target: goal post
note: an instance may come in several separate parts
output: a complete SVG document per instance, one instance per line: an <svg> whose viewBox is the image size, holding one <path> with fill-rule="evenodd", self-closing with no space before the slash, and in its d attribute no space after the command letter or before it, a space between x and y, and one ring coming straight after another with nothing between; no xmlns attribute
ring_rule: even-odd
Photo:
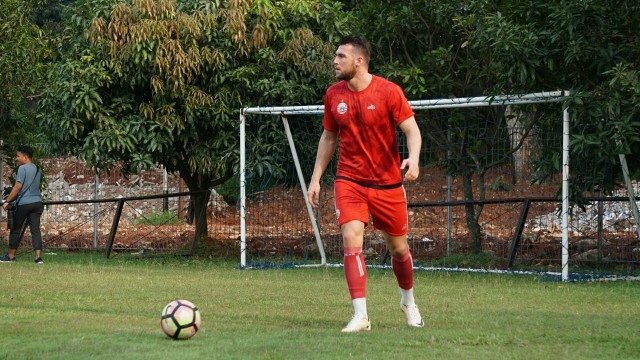
<svg viewBox="0 0 640 360"><path fill-rule="evenodd" d="M327 258L325 251L325 244L317 224L317 220L307 198L304 171L300 163L289 124L299 115L321 115L324 111L324 105L306 105L298 106L248 107L240 109L239 129L240 137L240 187L239 191L240 221L240 268L247 268L247 195L246 191L247 179L247 170L246 129L248 116L255 115L280 116L289 147L290 154L295 164L295 169L308 215L309 226L313 232L320 257L320 265L327 265ZM425 111L433 109L444 109L474 107L499 106L546 103L560 102L569 95L569 91L550 91L525 94L485 96L445 99L432 99L408 101L414 111ZM569 220L569 113L567 108L562 108L562 207L561 216L562 238L562 281L569 280L568 266ZM320 138L319 132L316 141Z"/></svg>
<svg viewBox="0 0 640 360"><path fill-rule="evenodd" d="M307 198L307 188L290 128L287 115L321 114L325 106L319 105L313 105L311 106L299 106L260 108L245 108L240 111L240 226L241 232L240 237L241 269L247 266L246 250L247 252L246 241L246 177L246 114L260 114L279 115L282 121L292 157L295 164L296 171L309 217L310 223L313 230L316 242L321 259L320 265L326 265L327 262L323 243L311 205Z"/></svg>
<svg viewBox="0 0 640 360"><path fill-rule="evenodd" d="M294 142L287 117L282 114L281 119L282 119L290 149L294 162L296 171L300 184L307 211L309 215L311 223L321 259L321 265L326 265L326 256L323 243L320 234L312 207L309 201L308 201L306 184Z"/></svg>

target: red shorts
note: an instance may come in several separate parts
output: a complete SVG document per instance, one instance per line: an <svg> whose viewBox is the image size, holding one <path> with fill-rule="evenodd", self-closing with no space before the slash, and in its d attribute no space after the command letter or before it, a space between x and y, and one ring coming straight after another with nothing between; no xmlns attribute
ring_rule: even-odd
<svg viewBox="0 0 640 360"><path fill-rule="evenodd" d="M408 221L406 195L404 187L400 186L396 188L388 189L379 189L363 186L347 180L337 179L334 185L336 214L338 223L340 226L350 221L357 220L363 222L366 226L369 222L369 213L373 221L373 225L375 229L383 230L390 235L395 236L401 236L407 234L408 230Z"/></svg>

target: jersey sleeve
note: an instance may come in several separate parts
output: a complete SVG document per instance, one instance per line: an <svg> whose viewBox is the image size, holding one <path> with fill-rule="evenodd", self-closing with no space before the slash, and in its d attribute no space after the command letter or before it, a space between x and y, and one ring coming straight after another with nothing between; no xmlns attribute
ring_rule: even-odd
<svg viewBox="0 0 640 360"><path fill-rule="evenodd" d="M333 115L331 107L330 97L328 91L324 97L324 107L323 128L328 131L334 132L338 132L338 126Z"/></svg>
<svg viewBox="0 0 640 360"><path fill-rule="evenodd" d="M394 84L388 98L388 104L391 114L396 125L398 125L413 116L414 112L400 87Z"/></svg>

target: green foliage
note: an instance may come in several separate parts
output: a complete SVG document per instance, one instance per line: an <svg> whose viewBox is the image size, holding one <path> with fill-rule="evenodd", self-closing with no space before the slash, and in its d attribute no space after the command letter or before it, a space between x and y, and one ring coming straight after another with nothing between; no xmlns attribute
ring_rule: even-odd
<svg viewBox="0 0 640 360"><path fill-rule="evenodd" d="M411 99L472 96L489 94L520 93L557 89L571 90L572 98L565 105L571 108L572 122L572 179L576 194L597 188L612 189L620 179L617 153L632 155L639 151L637 109L640 103L637 94L640 51L640 20L636 15L640 9L640 3L622 0L600 2L584 1L541 2L537 1L474 1L467 4L418 0L399 2L387 0L349 2L357 20L354 29L368 36L374 44L374 65L379 72L402 84ZM553 164L553 151L543 149L549 162L540 162L537 174L541 180L546 178L559 168ZM469 119L458 124L452 124L452 131L462 137L473 120ZM638 176L637 156L629 156L633 174ZM593 172L594 158L598 168ZM547 122L543 116L536 121Z"/></svg>
<svg viewBox="0 0 640 360"><path fill-rule="evenodd" d="M498 177L500 178L494 180L491 187L493 191L497 191L501 190L508 191L512 188L512 185L504 181L503 177Z"/></svg>
<svg viewBox="0 0 640 360"><path fill-rule="evenodd" d="M459 31L454 19L464 13L464 8L458 3L447 2L417 1L401 2L389 0L374 0L357 3L353 8L354 18L352 31L366 35L371 42L374 49L371 70L384 76L402 85L408 97L413 99L436 98L467 95L474 85L468 82L470 67L476 66L471 62L463 65L461 61L462 52L467 51L460 38Z"/></svg>
<svg viewBox="0 0 640 360"><path fill-rule="evenodd" d="M135 223L139 225L150 225L154 226L165 225L175 225L184 224L184 220L178 217L177 212L173 211L158 211L150 214L144 215L136 219Z"/></svg>
<svg viewBox="0 0 640 360"><path fill-rule="evenodd" d="M143 1L130 4L103 0L92 8L80 3L68 21L70 44L62 62L54 65L51 72L51 87L43 100L42 122L53 128L54 139L59 146L71 150L80 148L82 156L91 162L121 160L133 171L159 162L170 171L178 171L192 190L201 189L228 178L238 160L237 112L243 106L318 102L325 87L330 82L329 69L333 48L311 32L310 27L324 29L331 34L338 30L322 25L318 17L318 9L325 15L340 8L331 2L303 1L264 1L203 2ZM255 166L278 177L279 171L273 158L264 158ZM272 144L258 144L266 149L260 153L271 153Z"/></svg>
<svg viewBox="0 0 640 360"><path fill-rule="evenodd" d="M467 21L471 47L493 60L491 64L496 67L490 74L495 79L494 92L514 91L525 92L546 89L572 89L572 98L564 105L569 107L572 116L571 167L573 199L578 200L582 193L603 190L608 194L621 180L621 172L617 157L619 153L631 155L640 151L638 113L639 100L637 88L640 52L640 35L637 31L640 21L635 15L640 9L638 2L622 1L504 2L499 6L489 1L477 1L471 7L472 16ZM540 166L554 172L538 172L544 177L556 172L558 168L557 163ZM638 177L636 156L629 156L632 162L633 176Z"/></svg>
<svg viewBox="0 0 640 360"><path fill-rule="evenodd" d="M404 86L409 99L475 96L495 94L515 94L558 89L571 90L571 98L563 104L570 108L572 119L571 179L572 199L579 201L584 192L604 191L611 192L621 181L618 153L626 154L634 177L639 177L640 152L638 113L640 106L638 72L640 68L640 18L636 15L640 10L640 3L626 0L600 1L503 1L481 0L463 3L454 2L370 0L348 2L357 20L353 27L371 39L374 46L374 69ZM437 124L430 119L428 125L442 134L453 133L449 141L443 134L437 140L428 129L425 134L442 149L449 150L454 156L445 163L449 173L470 176L471 172L481 175L492 163L482 159L490 150L503 145L485 141L480 135L506 125L494 122L480 126L476 116L451 117L447 123ZM560 171L559 143L542 142L538 159L534 159L536 181L543 181ZM535 134L541 139L551 138L560 133L557 113L536 114L534 118ZM471 191L466 196L475 196Z"/></svg>
<svg viewBox="0 0 640 360"><path fill-rule="evenodd" d="M37 1L3 0L0 6L0 54L0 86L3 102L8 100L19 101L27 95L33 94L36 90L43 65L42 61L50 54L46 37L43 31L33 21L34 8L38 6Z"/></svg>
<svg viewBox="0 0 640 360"><path fill-rule="evenodd" d="M35 111L39 89L42 85L45 71L44 64L51 55L51 47L50 40L45 32L36 24L34 19L41 5L41 1L29 1L3 0L0 4L0 126L3 130L4 152L12 155L17 145L28 143L46 142L46 133L38 129L35 119Z"/></svg>
<svg viewBox="0 0 640 360"><path fill-rule="evenodd" d="M239 199L239 195L240 183L239 176L234 176L225 182L214 187L215 191L224 198L225 202L229 204L236 204Z"/></svg>
<svg viewBox="0 0 640 360"><path fill-rule="evenodd" d="M238 109L245 106L320 103L325 87L332 82L331 63L337 40L346 33L363 33L374 45L372 71L401 84L410 99L456 97L562 89L571 90L571 97L563 104L571 109L571 181L574 201L587 192L610 192L622 181L618 154L626 154L633 177L640 178L640 122L638 118L640 82L640 3L626 0L592 1L484 1L458 2L417 0L403 1L381 0L353 1L308 0L212 1L199 0L157 1L79 0L64 6L52 2L5 0L0 6L0 123L15 142L34 139L54 145L57 151L75 153L103 168L120 159L133 171L159 163L182 176L193 191L227 181L238 168ZM441 122L429 121L423 133L442 150L454 154L445 164L449 173L476 177L497 163L487 157L494 148L504 152L505 137L489 143L481 137L489 130L497 133L505 127L497 113L483 118L463 112ZM248 165L271 184L296 181L280 164L289 151L278 121L271 121L248 128L249 137L258 134L269 141L256 141L248 149L256 161ZM561 158L557 147L542 146L536 164L536 181L543 181L559 171ZM558 117L533 109L532 125L539 140L558 135ZM301 156L313 157L318 134L294 132ZM33 136L33 109L38 105L43 132ZM433 129L452 132L451 138L431 136Z"/></svg>

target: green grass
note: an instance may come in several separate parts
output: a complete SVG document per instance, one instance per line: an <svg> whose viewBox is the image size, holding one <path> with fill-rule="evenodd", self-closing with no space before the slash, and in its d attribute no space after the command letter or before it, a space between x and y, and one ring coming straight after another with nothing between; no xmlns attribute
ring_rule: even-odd
<svg viewBox="0 0 640 360"><path fill-rule="evenodd" d="M341 268L265 270L237 270L236 264L185 258L163 258L136 260L115 256L108 260L100 254L74 254L44 255L45 265L36 265L26 253L15 263L0 263L0 309L0 358L69 359L345 359L613 359L636 358L640 352L640 282L565 283L545 282L530 276L454 274L439 272L415 272L415 292L427 326L422 329L408 328L398 307L399 295L392 271L369 269L368 306L373 329L370 333L342 334L339 329L350 319L352 310ZM203 321L201 331L188 341L174 341L163 335L159 325L160 314L165 303L178 298L192 300L201 310Z"/></svg>

